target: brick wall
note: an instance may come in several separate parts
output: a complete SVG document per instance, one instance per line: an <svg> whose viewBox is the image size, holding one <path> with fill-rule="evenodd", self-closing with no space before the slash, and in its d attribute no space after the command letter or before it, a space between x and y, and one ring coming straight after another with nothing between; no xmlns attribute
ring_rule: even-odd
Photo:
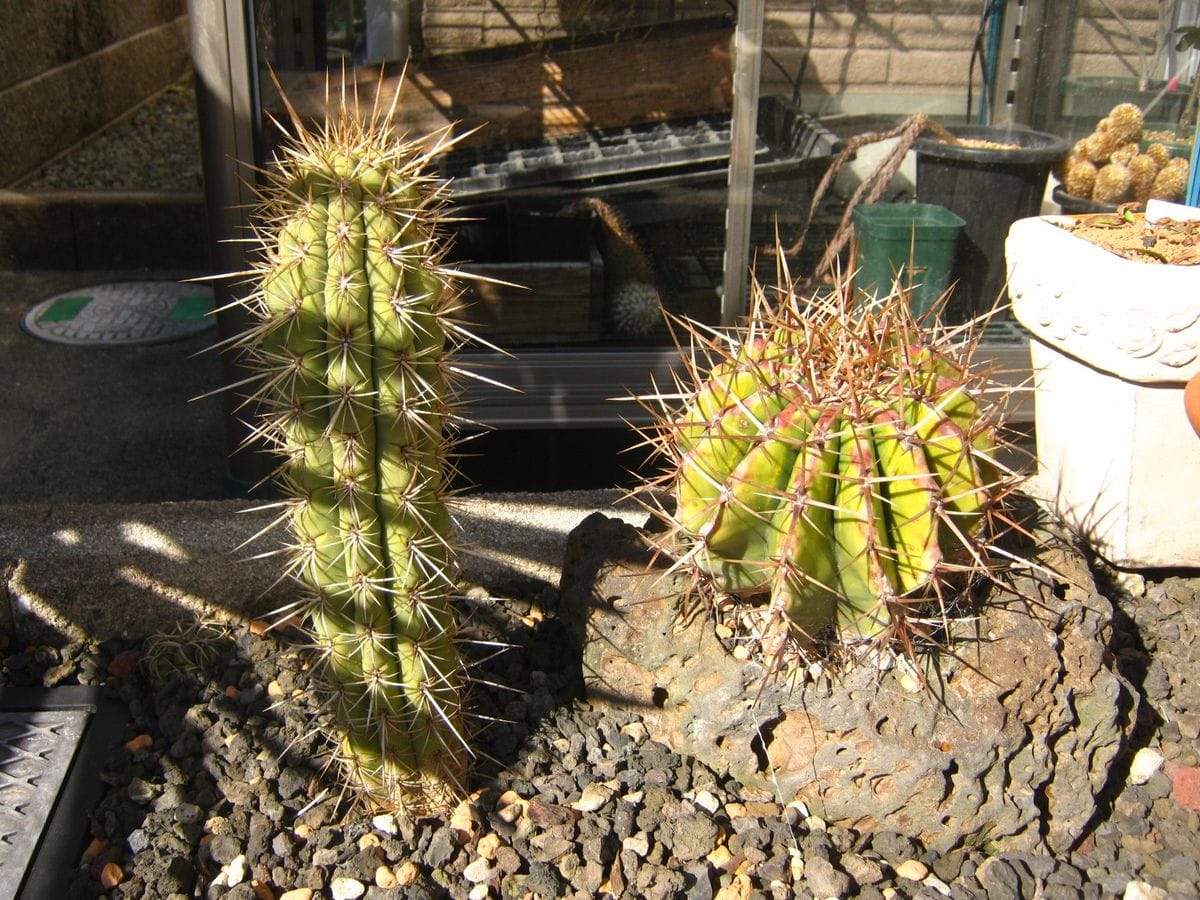
<svg viewBox="0 0 1200 900"><path fill-rule="evenodd" d="M633 25L652 23L665 17L661 0L502 0L501 4L494 0L425 0L422 21L422 34L427 52L439 53L546 40ZM730 14L730 6L715 0L679 0L670 5L676 18Z"/></svg>
<svg viewBox="0 0 1200 900"><path fill-rule="evenodd" d="M185 0L0 0L0 79L0 186L10 185L186 73L189 63Z"/></svg>
<svg viewBox="0 0 1200 900"><path fill-rule="evenodd" d="M934 113L963 113L972 51L983 0L877 0L842 2L817 0L813 14L808 4L791 0L768 0L766 18L764 91L791 92L796 76L803 71L801 91L805 108L819 113L923 111ZM1079 0L1067 34L1055 34L1049 42L1069 57L1067 72L1082 74L1131 75L1140 71L1137 49L1125 27L1097 0ZM1110 0L1140 42L1152 52L1156 42L1158 0ZM1035 0L1044 6L1071 0ZM1058 85L1039 85L1038 90L1058 91ZM977 67L972 86L978 91L979 79Z"/></svg>
<svg viewBox="0 0 1200 900"><path fill-rule="evenodd" d="M1158 4L1149 0L1110 0L1109 5L1124 17L1128 30L1110 14L1098 0L1087 0L1080 4L1080 11L1071 38L1071 74L1092 75L1141 76L1141 61L1138 44L1143 52L1152 57L1158 42L1156 17Z"/></svg>
<svg viewBox="0 0 1200 900"><path fill-rule="evenodd" d="M802 72L800 91L805 108L817 113L925 111L937 114L964 112L971 52L984 0L813 0L766 0L763 76L764 92L791 94ZM651 0L511 0L500 9L492 0L426 0L423 27L427 50L434 53L558 36L583 25L629 17L641 21L654 15L659 5ZM1069 56L1068 72L1082 74L1135 75L1141 70L1135 44L1124 27L1099 0L1029 0L1030 4L1076 4L1067 34L1055 35L1052 42ZM1146 48L1155 48L1159 0L1109 0ZM718 13L728 9L709 0L675 4L676 14ZM1038 89L1058 91L1057 83Z"/></svg>
<svg viewBox="0 0 1200 900"><path fill-rule="evenodd" d="M806 4L776 0L767 4L763 91L791 93L797 74L804 73L800 89L805 107L816 112L853 111L897 111L897 104L913 102L916 97L927 97L935 101L944 94L962 95L978 18L974 3L952 2L817 2L814 14Z"/></svg>

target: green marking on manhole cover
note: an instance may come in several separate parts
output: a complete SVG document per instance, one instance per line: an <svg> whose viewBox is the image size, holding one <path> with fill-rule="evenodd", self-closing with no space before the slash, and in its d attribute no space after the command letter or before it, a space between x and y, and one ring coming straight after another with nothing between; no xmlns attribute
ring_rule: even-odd
<svg viewBox="0 0 1200 900"><path fill-rule="evenodd" d="M213 306L213 297L211 293L203 295L191 295L180 297L176 302L169 316L172 321L203 321L211 313Z"/></svg>
<svg viewBox="0 0 1200 900"><path fill-rule="evenodd" d="M118 345L151 344L180 339L197 334L214 326L212 289L173 282L151 281L107 284L78 289L43 301L26 312L22 323L25 330L33 336L51 342L74 345Z"/></svg>
<svg viewBox="0 0 1200 900"><path fill-rule="evenodd" d="M90 296L64 296L54 299L37 317L38 323L47 322L60 322L73 320L83 308L93 300Z"/></svg>

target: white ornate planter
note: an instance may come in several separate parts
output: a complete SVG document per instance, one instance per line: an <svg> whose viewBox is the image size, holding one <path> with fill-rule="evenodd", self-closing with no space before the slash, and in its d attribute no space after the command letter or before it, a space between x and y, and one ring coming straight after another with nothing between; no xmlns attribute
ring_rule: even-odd
<svg viewBox="0 0 1200 900"><path fill-rule="evenodd" d="M1079 531L1105 559L1123 568L1200 567L1200 530L1187 525L1200 509L1200 442L1184 414L1183 389L1187 379L1200 370L1200 267L1145 264L1121 258L1057 227L1050 218L1026 218L1013 224L1006 243L1010 296L1015 317L1032 332L1031 355L1034 371L1036 432L1040 490L1066 523Z"/></svg>

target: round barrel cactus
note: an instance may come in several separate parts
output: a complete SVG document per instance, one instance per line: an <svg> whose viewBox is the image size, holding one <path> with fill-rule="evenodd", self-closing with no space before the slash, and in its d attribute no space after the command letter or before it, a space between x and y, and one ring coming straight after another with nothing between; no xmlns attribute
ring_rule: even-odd
<svg viewBox="0 0 1200 900"><path fill-rule="evenodd" d="M679 393L654 398L659 410L651 438L670 466L652 487L665 488L675 503L667 517L673 542L683 545L683 558L727 594L764 605L768 614L762 636L777 651L787 636L800 648L899 645L910 651L919 637L930 638L930 616L944 618L975 572L993 570L994 521L1013 479L997 462L997 406L983 401L987 379L970 368L971 330L924 329L914 318L904 294L854 302L847 287L818 298L803 299L789 284L775 295L758 290L748 326L729 337L684 321L693 346Z"/></svg>
<svg viewBox="0 0 1200 900"><path fill-rule="evenodd" d="M262 374L259 404L266 416L259 430L282 455L277 477L290 498L287 516L294 554L292 571L308 590L307 618L322 655L340 749L351 781L373 806L418 814L443 812L461 795L470 757L463 724L462 693L465 681L450 602L456 575L450 521L443 498L448 445L443 426L453 397L446 355L454 341L456 297L439 262L445 250L437 228L444 204L441 185L422 172L438 141L408 142L395 137L391 112L363 111L344 96L324 125L309 130L293 114L293 133L266 177L258 228L262 256L255 275L257 290L244 301L257 323L241 342Z"/></svg>

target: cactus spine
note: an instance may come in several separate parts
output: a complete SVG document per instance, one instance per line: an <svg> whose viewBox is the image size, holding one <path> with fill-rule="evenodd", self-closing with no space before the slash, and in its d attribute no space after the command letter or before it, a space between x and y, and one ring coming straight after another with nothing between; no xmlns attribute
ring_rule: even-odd
<svg viewBox="0 0 1200 900"><path fill-rule="evenodd" d="M729 338L690 322L680 323L692 343L678 391L642 399L657 415L648 435L668 464L663 475L650 484L652 497L673 496L674 510L658 509L671 527L669 540L698 577L739 598L765 601L765 624L758 635L771 657L786 646L808 655L821 648L913 647L933 634L929 616L944 620L973 573L996 568L990 542L1012 478L995 463L997 412L981 402L987 379L968 366L976 340L962 338L970 330L923 330L901 292L864 306L851 305L851 287L839 284L828 298L802 300L789 282L774 297L757 288L749 325Z"/></svg>
<svg viewBox="0 0 1200 900"><path fill-rule="evenodd" d="M422 172L429 158L450 143L444 134L429 149L393 136L393 110L361 111L344 86L328 122L312 131L292 112L292 131L263 190L257 235L262 249L254 293L245 302L257 322L241 342L263 373L260 401L266 416L260 430L283 455L278 477L291 498L287 515L295 553L292 571L309 590L308 620L322 656L343 759L351 784L374 806L416 814L443 812L462 792L469 759L462 718L463 675L449 600L456 574L444 490L448 447L443 428L453 396L445 356L456 330L452 318L457 301L439 261L443 252L436 226L443 206L441 186Z"/></svg>

